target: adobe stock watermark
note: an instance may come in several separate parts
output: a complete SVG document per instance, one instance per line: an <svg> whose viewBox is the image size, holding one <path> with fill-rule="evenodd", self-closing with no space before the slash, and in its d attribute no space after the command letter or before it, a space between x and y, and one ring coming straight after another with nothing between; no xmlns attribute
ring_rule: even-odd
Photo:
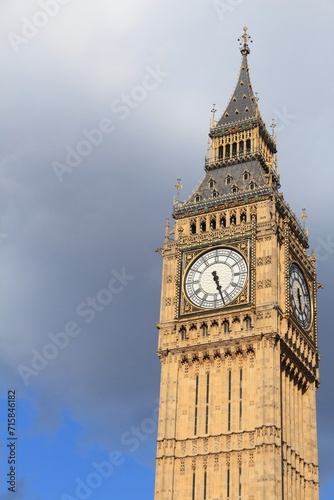
<svg viewBox="0 0 334 500"><path fill-rule="evenodd" d="M126 460L126 456L118 450L113 450L109 455L106 460L99 462L94 461L91 465L92 470L87 475L84 479L77 477L75 481L75 490L72 496L66 492L62 495L61 500L88 500L97 489L101 486L103 482L111 477L117 468L124 464ZM122 434L120 440L122 445L126 448L129 453L135 453L143 442L157 432L159 406L157 401L157 405L153 411L151 417L144 418L139 425L133 426L127 431Z"/></svg>
<svg viewBox="0 0 334 500"><path fill-rule="evenodd" d="M76 486L74 496L66 493L62 494L61 500L86 500L90 498L94 491L98 489L102 484L104 480L108 479L113 475L115 468L119 467L125 463L125 458L123 454L117 450L113 450L109 455L107 459L101 462L92 462L92 470L84 479L76 478Z"/></svg>
<svg viewBox="0 0 334 500"><path fill-rule="evenodd" d="M159 402L156 400L156 406L153 411L151 417L147 417L143 419L139 426L133 426L127 431L122 434L120 440L122 445L127 448L130 453L134 453L139 449L140 445L148 439L148 437L156 432L158 423L159 406Z"/></svg>
<svg viewBox="0 0 334 500"><path fill-rule="evenodd" d="M221 21L225 21L227 15L228 15L234 12L236 8L237 7L243 3L244 3L244 0L213 0L212 4Z"/></svg>
<svg viewBox="0 0 334 500"><path fill-rule="evenodd" d="M289 113L287 109L287 106L283 106L282 110L279 110L276 108L273 109L274 117L273 121L276 133L280 133L281 132L288 126L296 119L296 115L294 114Z"/></svg>
<svg viewBox="0 0 334 500"><path fill-rule="evenodd" d="M58 181L62 184L65 175L73 172L76 168L82 164L83 160L92 154L94 150L103 143L105 136L109 135L115 130L116 126L110 117L106 117L101 119L95 128L89 130L85 129L81 130L81 134L83 137L75 146L69 145L65 146L65 156L63 162L53 161L51 165ZM112 111L120 120L124 120L130 115L131 111L135 109L148 97L149 93L156 89L160 85L164 78L168 77L169 73L161 69L159 63L153 68L147 65L145 74L140 84L133 87L129 93L122 93L118 99L113 100L110 107Z"/></svg>
<svg viewBox="0 0 334 500"><path fill-rule="evenodd" d="M31 359L28 365L21 364L17 366L17 370L25 385L29 385L31 377L37 377L42 371L46 369L50 362L56 359L61 351L64 351L72 340L80 335L84 329L76 319L67 322L62 330L56 333L49 332L47 335L49 341L39 350L35 348L31 350ZM113 300L115 295L119 295L135 277L127 274L125 267L119 272L113 269L111 272L111 277L106 287L101 289L94 297L88 297L83 301L79 303L75 310L76 316L83 319L84 323L89 324L93 322L96 316L102 312Z"/></svg>
<svg viewBox="0 0 334 500"><path fill-rule="evenodd" d="M25 46L40 33L40 31L48 25L49 21L57 16L60 11L62 6L66 5L72 0L40 0L39 5L40 9L35 12L30 19L26 17L21 18L22 23L19 34L12 31L6 34L10 44L15 53L18 54L21 47Z"/></svg>
<svg viewBox="0 0 334 500"><path fill-rule="evenodd" d="M332 239L331 235L327 235L327 236L326 240L319 236L316 239L316 240L318 244L315 248L314 250L317 260L321 262L328 260L328 258L334 254L334 241L332 241Z"/></svg>

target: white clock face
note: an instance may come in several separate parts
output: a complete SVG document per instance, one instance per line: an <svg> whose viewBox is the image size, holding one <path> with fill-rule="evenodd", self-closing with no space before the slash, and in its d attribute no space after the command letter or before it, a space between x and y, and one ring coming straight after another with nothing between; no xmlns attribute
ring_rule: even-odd
<svg viewBox="0 0 334 500"><path fill-rule="evenodd" d="M290 267L290 298L294 314L299 324L304 328L309 328L311 321L311 307L309 291L303 274L301 270L297 264L292 263Z"/></svg>
<svg viewBox="0 0 334 500"><path fill-rule="evenodd" d="M186 294L188 298L194 305L204 308L216 308L227 305L235 299L241 292L246 282L247 276L247 265L245 259L237 252L229 248L217 248L201 255L190 267L186 275L184 285Z"/></svg>

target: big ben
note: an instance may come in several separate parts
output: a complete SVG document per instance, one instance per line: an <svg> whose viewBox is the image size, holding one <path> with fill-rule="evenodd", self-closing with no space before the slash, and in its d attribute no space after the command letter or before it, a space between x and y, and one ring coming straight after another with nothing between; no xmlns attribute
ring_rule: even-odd
<svg viewBox="0 0 334 500"><path fill-rule="evenodd" d="M203 180L186 201L174 200L174 227L166 223L164 244L160 251L163 261L160 318L158 324L158 354L161 364L161 377L156 470L155 500L315 500L319 499L316 415L316 390L319 384L318 356L316 257L308 251L308 233L291 210L280 189L274 128L269 132L259 110L257 97L252 90L248 65L250 39L246 26L240 39L241 65L236 87L223 114L216 121L213 108Z"/></svg>

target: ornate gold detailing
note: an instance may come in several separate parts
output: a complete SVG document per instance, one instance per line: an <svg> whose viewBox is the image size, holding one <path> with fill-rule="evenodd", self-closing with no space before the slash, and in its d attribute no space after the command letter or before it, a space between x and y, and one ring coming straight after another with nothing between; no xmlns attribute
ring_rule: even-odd
<svg viewBox="0 0 334 500"><path fill-rule="evenodd" d="M194 308L187 300L184 304L183 312L185 313L189 313L193 312Z"/></svg>

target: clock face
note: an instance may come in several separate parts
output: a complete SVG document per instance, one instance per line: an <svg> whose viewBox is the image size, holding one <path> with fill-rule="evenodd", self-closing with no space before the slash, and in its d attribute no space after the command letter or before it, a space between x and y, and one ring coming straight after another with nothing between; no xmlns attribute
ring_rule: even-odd
<svg viewBox="0 0 334 500"><path fill-rule="evenodd" d="M294 314L299 324L305 329L309 327L311 322L311 305L309 292L307 284L303 274L301 270L297 264L292 263L290 267L290 298Z"/></svg>
<svg viewBox="0 0 334 500"><path fill-rule="evenodd" d="M247 276L247 265L245 260L241 254L229 248L217 248L203 254L192 263L186 274L184 284L185 293L190 301L196 306L209 309L228 305L240 294L246 282Z"/></svg>

